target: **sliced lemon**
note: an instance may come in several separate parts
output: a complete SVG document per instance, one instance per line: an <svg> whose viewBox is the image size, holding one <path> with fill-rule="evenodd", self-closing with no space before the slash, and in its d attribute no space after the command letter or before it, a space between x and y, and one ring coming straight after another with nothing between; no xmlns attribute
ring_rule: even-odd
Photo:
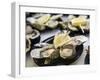
<svg viewBox="0 0 100 80"><path fill-rule="evenodd" d="M83 26L87 24L87 22L86 18L82 17L77 17L79 18L75 18L71 20L72 26L80 27L80 25Z"/></svg>
<svg viewBox="0 0 100 80"><path fill-rule="evenodd" d="M55 35L53 43L54 43L55 48L57 48L63 45L71 40L70 36L66 33L62 33Z"/></svg>
<svg viewBox="0 0 100 80"><path fill-rule="evenodd" d="M38 19L37 20L36 22L41 25L42 25L47 22L50 18L51 15L50 14L46 14L44 15Z"/></svg>

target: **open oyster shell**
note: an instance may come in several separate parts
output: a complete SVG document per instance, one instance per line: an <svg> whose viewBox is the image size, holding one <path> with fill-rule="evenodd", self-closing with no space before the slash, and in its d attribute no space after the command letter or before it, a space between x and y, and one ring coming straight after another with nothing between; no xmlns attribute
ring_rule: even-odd
<svg viewBox="0 0 100 80"><path fill-rule="evenodd" d="M31 52L31 56L37 63L38 65L38 61L41 61L41 59L44 59L44 62L41 62L45 65L46 63L47 65L51 63L53 60L58 58L59 57L59 53L58 49L55 49L53 45L49 44L46 44L46 45L39 48L33 49Z"/></svg>
<svg viewBox="0 0 100 80"><path fill-rule="evenodd" d="M58 24L58 21L55 21L52 20L48 21L45 25L52 29L56 28Z"/></svg>
<svg viewBox="0 0 100 80"><path fill-rule="evenodd" d="M26 53L30 51L31 47L31 41L28 39L26 39Z"/></svg>
<svg viewBox="0 0 100 80"><path fill-rule="evenodd" d="M55 21L54 20L58 21L62 21L61 17L64 15L60 14L61 15L54 15L49 19L51 20Z"/></svg>
<svg viewBox="0 0 100 80"><path fill-rule="evenodd" d="M43 47L44 46L40 47L39 45L40 48L33 49L31 52L31 56L34 58L49 58L53 59L58 57L58 50L57 50L52 46L54 45L48 44L47 45Z"/></svg>
<svg viewBox="0 0 100 80"><path fill-rule="evenodd" d="M60 57L62 57L64 59L68 58L72 58L76 53L75 46L71 44L67 44L69 45L63 45L60 49Z"/></svg>
<svg viewBox="0 0 100 80"><path fill-rule="evenodd" d="M41 55L41 51L45 50L43 49L45 48L49 48L47 47L51 46L51 44L45 43L38 43L40 44L35 44L33 49L32 49L31 53L30 53L32 58L45 58Z"/></svg>
<svg viewBox="0 0 100 80"><path fill-rule="evenodd" d="M31 43L31 47L32 46L40 41L40 32L38 30L34 29L31 31L30 32L32 33L27 33L26 36L27 39L30 39ZM27 32L28 32L28 31L27 30Z"/></svg>

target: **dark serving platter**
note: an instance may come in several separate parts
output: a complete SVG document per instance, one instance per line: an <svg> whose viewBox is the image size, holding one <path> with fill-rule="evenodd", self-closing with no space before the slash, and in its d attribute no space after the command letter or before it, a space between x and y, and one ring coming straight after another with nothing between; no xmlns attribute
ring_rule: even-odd
<svg viewBox="0 0 100 80"><path fill-rule="evenodd" d="M44 64L45 58L37 59L38 58L33 58L34 62L39 66L50 66L63 65L68 65L72 63L78 59L81 55L83 51L83 44L79 45L77 45L75 49L76 49L76 55L74 57L70 58L64 59L60 57L58 57L58 58L51 61L50 64ZM44 42L49 43L53 43L54 36L51 37L43 41ZM35 49L36 48L40 48L38 47L32 47Z"/></svg>
<svg viewBox="0 0 100 80"><path fill-rule="evenodd" d="M89 30L84 30L84 33L80 30L76 31L70 31L70 35L69 33L70 36L83 35L88 35L89 34Z"/></svg>
<svg viewBox="0 0 100 80"><path fill-rule="evenodd" d="M85 64L90 64L90 59L89 54L87 54L84 61Z"/></svg>

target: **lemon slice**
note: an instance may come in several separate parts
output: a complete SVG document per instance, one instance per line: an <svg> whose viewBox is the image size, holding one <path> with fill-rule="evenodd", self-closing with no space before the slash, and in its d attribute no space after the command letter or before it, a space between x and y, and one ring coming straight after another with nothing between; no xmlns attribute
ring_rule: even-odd
<svg viewBox="0 0 100 80"><path fill-rule="evenodd" d="M42 25L47 22L50 18L51 15L50 14L46 14L44 15L38 19L37 20L36 22L41 25Z"/></svg>
<svg viewBox="0 0 100 80"><path fill-rule="evenodd" d="M71 20L72 26L79 27L81 26L79 25L84 26L88 23L87 22L86 18L82 17L77 17L79 18L75 18Z"/></svg>
<svg viewBox="0 0 100 80"><path fill-rule="evenodd" d="M62 33L55 35L53 43L54 43L55 48L61 47L63 45L71 40L70 36L66 33Z"/></svg>

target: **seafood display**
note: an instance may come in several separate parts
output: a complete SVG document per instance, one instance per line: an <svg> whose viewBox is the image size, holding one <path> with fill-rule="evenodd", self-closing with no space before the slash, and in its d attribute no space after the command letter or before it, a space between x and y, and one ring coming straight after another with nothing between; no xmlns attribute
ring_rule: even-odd
<svg viewBox="0 0 100 80"><path fill-rule="evenodd" d="M36 13L26 12L26 65L35 63L38 66L48 66L65 65L70 65L72 64L79 59L82 54L84 54L85 46L89 46L89 42L88 44L84 44L89 41L90 23L90 16L88 15L83 15L77 14L79 15L69 14L62 14L44 13ZM27 57L34 61L27 61ZM25 66L28 67L35 67L33 66ZM85 63L86 62L82 63L85 64Z"/></svg>

